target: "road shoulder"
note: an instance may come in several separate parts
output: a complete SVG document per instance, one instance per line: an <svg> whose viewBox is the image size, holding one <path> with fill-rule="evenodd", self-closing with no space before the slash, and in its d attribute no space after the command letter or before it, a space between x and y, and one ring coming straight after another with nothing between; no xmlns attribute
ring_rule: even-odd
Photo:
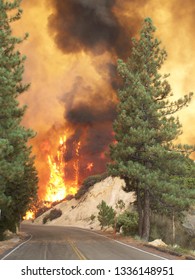
<svg viewBox="0 0 195 280"><path fill-rule="evenodd" d="M128 236L124 236L120 234L116 234L111 231L94 231L97 233L104 236L109 238L123 243L141 250L143 250L150 253L158 255L164 258L166 258L172 260L195 260L195 256L190 255L186 255L178 253L168 248L164 247L159 247L153 246L146 242L144 242L140 240L135 239L132 237Z"/></svg>
<svg viewBox="0 0 195 280"><path fill-rule="evenodd" d="M98 234L108 238L125 244L133 247L150 253L155 254L166 259L175 260L195 260L195 256L187 255L183 255L170 250L165 247L157 247L153 246L146 242L141 241L129 236L124 236L120 234L115 234L111 231L102 231L85 229L87 230ZM27 240L28 240L29 236L28 234L24 232L20 232L20 233L14 235L14 237L10 239L4 241L0 241L0 260L11 251L18 246Z"/></svg>
<svg viewBox="0 0 195 280"><path fill-rule="evenodd" d="M18 246L27 240L28 240L29 236L27 233L23 232L19 232L18 234L14 234L12 238L2 241L0 241L0 260L11 251Z"/></svg>

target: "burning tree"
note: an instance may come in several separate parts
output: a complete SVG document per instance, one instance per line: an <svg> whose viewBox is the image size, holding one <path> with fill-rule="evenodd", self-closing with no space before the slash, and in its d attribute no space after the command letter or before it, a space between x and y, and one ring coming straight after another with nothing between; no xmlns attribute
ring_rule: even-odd
<svg viewBox="0 0 195 280"><path fill-rule="evenodd" d="M18 223L30 205L36 197L37 185L37 173L34 164L34 159L31 155L31 147L27 146L27 141L35 135L32 130L24 128L21 124L22 119L26 110L26 106L20 107L17 98L28 89L29 85L23 84L22 77L24 70L24 65L25 57L21 55L19 51L15 50L16 46L26 39L27 35L23 38L14 37L12 34L11 23L20 19L22 12L20 8L20 0L10 1L12 2L0 0L0 207L1 211L0 228L1 235L6 228L15 232Z"/></svg>
<svg viewBox="0 0 195 280"><path fill-rule="evenodd" d="M172 96L171 88L167 80L168 75L162 76L159 71L167 56L166 50L160 48L160 42L154 36L155 28L150 18L146 18L140 34L140 40L132 39L133 46L131 55L126 62L118 60L118 72L122 80L122 87L118 92L118 115L114 125L115 137L116 141L110 147L110 154L112 161L109 165L109 173L114 176L119 176L125 180L126 184L126 191L135 191L137 196L137 206L139 217L139 234L143 239L148 240L150 231L150 217L151 209L169 215L180 214L182 210L187 209L190 204L190 198L194 198L195 194L195 190L192 181L194 182L194 162L188 157L195 148L187 145L174 145L173 143L181 133L181 125L178 119L173 114L180 110L190 102L192 95L191 93L176 101L170 101L168 97Z"/></svg>
<svg viewBox="0 0 195 280"><path fill-rule="evenodd" d="M62 200L68 195L73 195L77 192L78 188L79 168L79 154L80 142L78 142L76 148L75 152L76 156L73 167L75 174L73 182L68 182L66 174L66 166L67 164L64 158L64 155L66 151L66 137L65 135L62 137L60 137L59 145L56 158L50 155L48 155L48 159L49 169L50 173L49 180L46 185L46 194L44 200L47 202L53 202Z"/></svg>

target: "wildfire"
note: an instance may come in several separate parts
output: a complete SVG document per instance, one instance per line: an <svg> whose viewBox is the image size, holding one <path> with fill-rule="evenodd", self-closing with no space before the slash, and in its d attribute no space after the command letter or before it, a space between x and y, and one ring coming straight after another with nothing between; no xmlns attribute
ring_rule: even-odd
<svg viewBox="0 0 195 280"><path fill-rule="evenodd" d="M73 195L77 192L78 187L79 173L79 154L80 142L77 143L76 149L75 154L76 152L76 158L74 163L75 177L75 181L71 184L67 182L66 177L66 163L64 159L64 155L66 151L66 136L62 136L64 137L60 137L58 150L57 152L57 156L55 157L48 155L48 162L50 173L49 182L47 183L46 190L45 201L50 202L60 201L70 194Z"/></svg>
<svg viewBox="0 0 195 280"><path fill-rule="evenodd" d="M86 169L90 171L91 171L94 166L94 164L92 163L88 163Z"/></svg>
<svg viewBox="0 0 195 280"><path fill-rule="evenodd" d="M50 176L49 181L47 185L47 192L45 198L46 201L48 201L52 202L62 200L66 195L66 189L64 179L63 165L60 161L59 163L54 161L54 159L50 156L48 156L48 162L50 170Z"/></svg>
<svg viewBox="0 0 195 280"><path fill-rule="evenodd" d="M29 212L28 210L23 218L25 220L33 220L35 217L35 215L33 211L31 210L29 210Z"/></svg>
<svg viewBox="0 0 195 280"><path fill-rule="evenodd" d="M43 199L44 205L50 206L54 202L63 200L67 195L74 195L77 193L79 181L80 156L79 152L81 144L81 142L75 142L74 149L74 155L75 155L73 164L72 169L74 176L72 180L68 179L68 171L70 172L67 167L68 163L65 160L64 154L65 155L67 148L66 143L67 139L65 134L64 136L60 137L59 142L58 148L55 156L50 154L47 155L47 165L49 169L49 179L46 185L46 193ZM35 213L30 209L23 218L25 220L35 219ZM49 149L45 150L49 154Z"/></svg>

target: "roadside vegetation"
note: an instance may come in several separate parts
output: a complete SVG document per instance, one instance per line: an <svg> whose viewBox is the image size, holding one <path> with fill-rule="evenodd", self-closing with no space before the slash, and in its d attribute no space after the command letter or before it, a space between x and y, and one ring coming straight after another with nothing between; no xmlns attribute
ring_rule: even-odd
<svg viewBox="0 0 195 280"><path fill-rule="evenodd" d="M62 213L61 209L57 209L55 208L51 210L48 214L44 216L43 220L43 224L45 224L48 222L46 221L51 221L58 218L62 215Z"/></svg>
<svg viewBox="0 0 195 280"><path fill-rule="evenodd" d="M35 133L30 129L25 128L21 123L23 119L26 110L26 106L20 106L18 99L19 96L28 90L29 84L23 83L24 64L26 57L22 55L18 50L20 44L27 39L28 34L24 34L23 38L12 36L12 24L21 18L22 12L20 5L20 0L14 1L0 1L0 240L4 239L4 234L5 230L16 232L20 222L27 211L33 205L37 198L37 190L38 178L34 163L34 158L31 154L31 146L27 143L31 138L35 137Z"/></svg>
<svg viewBox="0 0 195 280"><path fill-rule="evenodd" d="M172 221L166 216L153 215L151 219L151 230L150 237L148 241L152 241L156 239L161 239L168 246L159 248L160 251L167 252L179 256L187 256L190 260L190 256L195 257L195 236L182 226L180 222L175 223L175 229L173 229L173 225ZM97 218L103 231L111 228L115 234L119 233L127 237L130 236L136 240L143 242L143 240L137 235L138 231L138 213L133 209L123 209L119 212L116 211L117 207L117 203L115 206L115 210L112 206L108 206L105 201L102 201L97 207L99 211L97 217L93 214L91 218L92 224L96 218ZM149 246L153 246L147 243L145 244Z"/></svg>
<svg viewBox="0 0 195 280"><path fill-rule="evenodd" d="M161 43L155 36L156 29L153 24L152 19L146 18L144 22L138 38L132 38L132 49L130 57L125 61L119 59L117 68L121 83L118 95L117 117L113 125L115 136L115 140L110 146L110 156L111 160L108 166L108 174L114 177L118 176L126 182L125 192L134 191L137 197L136 208L138 215L138 233L141 239L148 241L151 233L151 213L156 213L169 217L173 222L178 221L182 222L184 211L188 211L195 202L195 166L194 161L190 158L191 154L195 151L195 147L187 144L177 144L178 138L182 133L182 126L178 118L175 114L189 105L193 95L194 94L190 93L179 99L174 101L171 87L168 81L168 75L161 74L161 69L167 57L167 53L165 49L161 47Z"/></svg>
<svg viewBox="0 0 195 280"><path fill-rule="evenodd" d="M188 230L182 226L186 213L195 205L195 164L190 155L195 151L195 146L186 144L176 144L182 132L182 126L176 114L189 105L193 96L192 92L177 100L173 100L174 95L168 80L169 75L161 73L162 67L167 58L167 52L161 45L159 39L155 37L156 30L151 18L146 18L140 31L139 37L132 38L131 56L125 61L119 58L117 65L117 71L120 81L120 87L117 93L118 102L117 109L117 116L113 124L114 136L115 138L109 149L110 160L106 173L91 176L85 179L74 198L78 200L89 191L92 186L109 176L118 177L124 180L126 185L123 191L135 193L137 199L133 209L126 209L123 201L118 201L114 208L103 201L96 207L99 211L97 217L93 215L89 216L92 224L97 218L102 229L112 227L115 232L119 232L125 235L139 236L140 240L148 241L159 238L177 250L184 247L195 251L195 232ZM26 128L21 124L26 110L26 106L20 106L17 98L28 90L29 84L23 83L24 64L26 59L18 50L18 46L27 39L28 33L22 38L13 36L11 25L21 18L22 12L20 6L21 0L0 1L0 154L0 240L4 239L4 231L9 230L16 233L19 224L28 209L34 206L37 199L37 191L38 177L34 162L35 158L31 155L32 147L27 143L35 136L35 132ZM54 208L43 219L43 224L58 218L62 215L62 210ZM37 217L49 208L44 206L37 211ZM69 196L64 200L71 200L74 196Z"/></svg>
<svg viewBox="0 0 195 280"><path fill-rule="evenodd" d="M102 181L103 180L108 177L108 174L106 173L101 173L103 174L99 174L87 177L83 182L78 191L75 195L75 199L80 199L90 188L91 187L95 184Z"/></svg>
<svg viewBox="0 0 195 280"><path fill-rule="evenodd" d="M136 211L131 211L128 209L124 210L125 206L123 201L121 200L116 203L115 208L115 210L112 206L108 206L106 202L103 199L102 201L99 205L98 203L97 209L99 210L97 218L100 224L102 230L111 227L113 228L115 232L119 232L125 235L129 235L133 236L137 234L138 226L138 216ZM117 209L121 209L118 212Z"/></svg>

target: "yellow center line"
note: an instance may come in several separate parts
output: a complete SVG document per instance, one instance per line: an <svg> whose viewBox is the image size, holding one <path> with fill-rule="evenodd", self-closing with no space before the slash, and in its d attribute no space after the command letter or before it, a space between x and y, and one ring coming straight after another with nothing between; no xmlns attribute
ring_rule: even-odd
<svg viewBox="0 0 195 280"><path fill-rule="evenodd" d="M75 243L76 242L70 241L72 240L67 240L69 244L80 260L87 260L87 259L81 252L77 247Z"/></svg>

